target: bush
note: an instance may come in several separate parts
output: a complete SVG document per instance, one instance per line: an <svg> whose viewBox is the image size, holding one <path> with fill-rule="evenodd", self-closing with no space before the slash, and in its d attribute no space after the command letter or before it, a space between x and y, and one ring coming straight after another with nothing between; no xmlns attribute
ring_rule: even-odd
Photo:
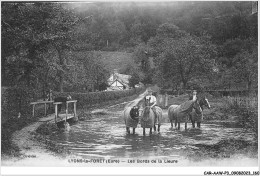
<svg viewBox="0 0 260 176"><path fill-rule="evenodd" d="M234 112L238 117L238 119L237 119L242 126L247 129L249 128L252 129L257 139L258 137L258 101L256 97L229 97L225 98L225 104L224 108L228 111Z"/></svg>
<svg viewBox="0 0 260 176"><path fill-rule="evenodd" d="M58 130L58 129L57 125L54 123L43 123L45 124L41 124L36 130L36 132L42 135L48 135L53 134L51 133Z"/></svg>
<svg viewBox="0 0 260 176"><path fill-rule="evenodd" d="M120 98L130 96L135 94L139 94L140 92L144 91L144 88L135 88L137 89L133 89L118 91L107 91L99 92L83 93L65 92L64 93L54 92L54 95L55 97L60 96L66 96L69 94L70 94L73 100L77 100L77 106L83 107L85 106L97 104L108 101L112 100L116 100Z"/></svg>
<svg viewBox="0 0 260 176"><path fill-rule="evenodd" d="M20 113L20 118L28 118L31 116L31 112L30 103L33 99L34 96L31 89L25 89L17 87L13 87L11 88L4 88L0 89L2 90L1 96L2 96L1 102L2 106L1 109L2 123L7 121L11 119L17 118L19 113Z"/></svg>

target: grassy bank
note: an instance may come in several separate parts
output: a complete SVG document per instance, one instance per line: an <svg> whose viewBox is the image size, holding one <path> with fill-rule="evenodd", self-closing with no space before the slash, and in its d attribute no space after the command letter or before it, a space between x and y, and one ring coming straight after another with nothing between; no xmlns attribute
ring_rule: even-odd
<svg viewBox="0 0 260 176"><path fill-rule="evenodd" d="M33 118L20 118L18 119L10 119L3 124L2 123L1 130L1 154L3 154L7 155L11 157L13 156L15 157L20 155L18 146L15 146L12 141L12 134L16 131L20 130L24 127L38 120L37 118L31 119Z"/></svg>
<svg viewBox="0 0 260 176"><path fill-rule="evenodd" d="M258 156L258 147L257 143L252 143L247 141L241 140L229 139L225 139L227 140L222 140L217 143L212 145L198 144L195 145L196 149L187 149L185 150L186 154L186 157L193 160L194 161L202 161L206 159L214 158L215 159L219 159L230 158L236 155L246 156L250 158L257 158Z"/></svg>
<svg viewBox="0 0 260 176"><path fill-rule="evenodd" d="M258 102L257 97L226 97L225 99L224 97L224 102L223 111L230 114L234 115L237 118L235 118L242 127L248 129L252 130L254 133L256 140L258 139Z"/></svg>

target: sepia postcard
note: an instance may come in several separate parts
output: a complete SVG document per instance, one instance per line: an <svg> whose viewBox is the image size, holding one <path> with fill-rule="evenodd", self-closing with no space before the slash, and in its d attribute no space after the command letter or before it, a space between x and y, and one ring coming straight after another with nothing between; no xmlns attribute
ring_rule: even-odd
<svg viewBox="0 0 260 176"><path fill-rule="evenodd" d="M258 148L258 1L1 1L1 169L3 175L259 175Z"/></svg>

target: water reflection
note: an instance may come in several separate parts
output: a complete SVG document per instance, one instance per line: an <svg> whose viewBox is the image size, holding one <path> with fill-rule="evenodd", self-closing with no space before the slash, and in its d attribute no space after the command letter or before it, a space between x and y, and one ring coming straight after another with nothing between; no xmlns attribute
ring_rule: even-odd
<svg viewBox="0 0 260 176"><path fill-rule="evenodd" d="M67 149L77 156L84 158L98 157L105 158L120 158L161 157L165 157L169 158L180 157L184 149L198 149L197 144L203 144L205 145L218 143L220 140L232 138L246 140L253 140L253 134L247 132L243 129L238 127L234 128L226 123L215 122L215 123L202 124L201 129L196 128L192 129L190 123L186 132L183 127L179 131L174 128L170 128L170 123L163 123L161 127L161 133L153 132L152 136L147 133L148 129L146 131L146 136L143 136L141 127L136 129L136 134L127 134L123 120L120 115L116 116L113 115L111 119L109 115L97 117L91 120L84 121L72 126L69 132L57 132L50 136L50 140L55 141L61 145L66 146Z"/></svg>

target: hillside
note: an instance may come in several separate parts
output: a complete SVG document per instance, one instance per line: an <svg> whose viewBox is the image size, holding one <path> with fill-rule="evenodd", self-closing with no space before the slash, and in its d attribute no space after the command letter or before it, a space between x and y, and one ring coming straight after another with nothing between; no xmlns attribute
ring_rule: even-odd
<svg viewBox="0 0 260 176"><path fill-rule="evenodd" d="M124 73L129 66L133 66L135 67L136 65L133 60L133 55L132 53L120 52L115 52L101 51L97 51L97 53L101 54L102 60L107 68L110 72L113 72L114 69L118 69L119 74L120 73Z"/></svg>

